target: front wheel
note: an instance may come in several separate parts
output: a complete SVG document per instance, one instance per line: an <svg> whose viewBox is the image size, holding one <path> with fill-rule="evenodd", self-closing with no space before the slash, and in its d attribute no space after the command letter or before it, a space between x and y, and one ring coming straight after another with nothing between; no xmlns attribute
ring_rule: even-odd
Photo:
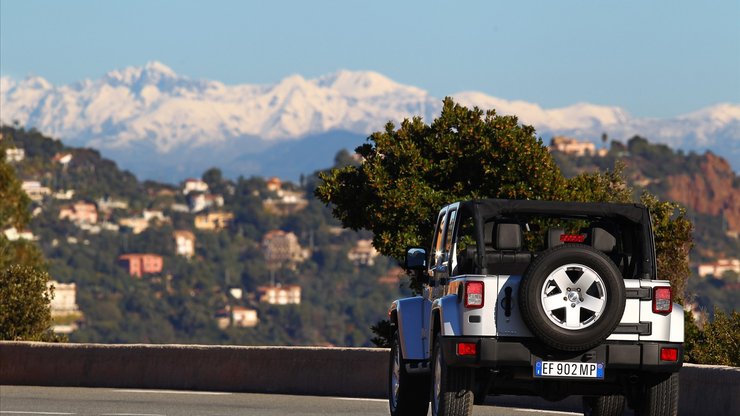
<svg viewBox="0 0 740 416"><path fill-rule="evenodd" d="M400 343L397 330L395 331L392 338L389 368L389 379L388 393L390 412L392 416L400 416L404 415L419 416L426 416L429 405L429 376L410 374L406 371L405 364L400 347Z"/></svg>
<svg viewBox="0 0 740 416"><path fill-rule="evenodd" d="M641 396L635 406L635 414L638 416L676 416L678 412L679 388L679 373L672 373L670 376L646 382Z"/></svg>
<svg viewBox="0 0 740 416"><path fill-rule="evenodd" d="M473 392L474 382L474 373L473 369L461 367L459 368L447 366L443 355L439 336L435 336L432 363L432 416L469 416L473 414L474 396Z"/></svg>

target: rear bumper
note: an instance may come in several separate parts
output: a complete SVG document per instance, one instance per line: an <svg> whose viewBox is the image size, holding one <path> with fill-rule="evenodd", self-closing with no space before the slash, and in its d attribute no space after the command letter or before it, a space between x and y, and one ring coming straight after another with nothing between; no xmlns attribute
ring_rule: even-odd
<svg viewBox="0 0 740 416"><path fill-rule="evenodd" d="M532 369L537 360L592 362L604 363L607 370L620 370L663 373L678 372L683 362L683 344L663 342L606 342L585 352L555 352L533 339L502 340L492 337L441 337L440 341L446 363L453 366L488 368L528 367ZM458 355L457 350L457 343L476 343L476 355ZM678 352L678 361L661 361L661 348L676 348Z"/></svg>

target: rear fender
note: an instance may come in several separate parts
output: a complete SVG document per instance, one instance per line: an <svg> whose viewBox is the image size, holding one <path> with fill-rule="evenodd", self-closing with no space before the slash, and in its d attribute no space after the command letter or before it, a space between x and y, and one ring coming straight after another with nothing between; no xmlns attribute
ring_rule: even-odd
<svg viewBox="0 0 740 416"><path fill-rule="evenodd" d="M421 296L401 299L394 301L390 309L389 314L393 323L397 326L398 335L403 358L407 360L427 360L428 358L426 341L423 337L428 327L429 317L430 303Z"/></svg>
<svg viewBox="0 0 740 416"><path fill-rule="evenodd" d="M462 335L460 305L457 294L450 294L435 300L432 304L432 314L437 320L440 335L445 336L458 336ZM435 329L433 325L430 329L430 340L433 335L431 332Z"/></svg>

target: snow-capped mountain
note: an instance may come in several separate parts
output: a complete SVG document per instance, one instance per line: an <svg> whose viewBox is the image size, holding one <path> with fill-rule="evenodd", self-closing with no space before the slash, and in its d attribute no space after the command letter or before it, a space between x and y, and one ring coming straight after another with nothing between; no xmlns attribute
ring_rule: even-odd
<svg viewBox="0 0 740 416"><path fill-rule="evenodd" d="M416 87L399 84L378 73L367 71L341 71L314 79L305 79L299 75L290 76L273 85L226 85L218 81L194 80L178 74L162 63L150 62L144 66L112 71L97 80L86 80L70 85L55 86L39 76L18 80L0 76L0 122L9 124L14 122L64 140L69 145L95 147L127 168L147 177L161 179L180 179L185 175L199 175L204 167L230 165L226 170L234 174L264 174L266 169L264 153L283 142L281 149L300 148L304 159L313 160L319 155L310 154L312 148L330 151L323 146L306 147L289 143L311 137L317 145L324 133L346 131L349 148L373 131L381 129L388 120L398 121L418 114L429 122L440 112L441 100ZM545 140L554 134L567 134L582 139L596 140L606 131L611 138L625 140L635 134L686 149L710 149L728 158L736 170L740 170L740 104L722 104L677 117L662 119L635 118L620 108L581 103L559 109L544 109L537 104L500 99L477 92L450 94L463 104L495 109L501 114L516 114L523 123L534 125ZM330 142L342 145L334 133Z"/></svg>

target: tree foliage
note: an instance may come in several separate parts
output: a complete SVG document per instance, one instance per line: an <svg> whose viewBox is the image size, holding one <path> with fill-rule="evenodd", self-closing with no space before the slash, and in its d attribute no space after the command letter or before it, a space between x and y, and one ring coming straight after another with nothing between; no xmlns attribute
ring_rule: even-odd
<svg viewBox="0 0 740 416"><path fill-rule="evenodd" d="M555 199L563 190L564 180L541 140L536 137L534 127L519 125L517 117L497 115L493 110L485 112L477 108L470 109L455 103L448 97L444 101L441 115L427 126L419 117L403 121L398 129L389 122L384 131L373 133L365 144L355 150L365 160L360 166L350 165L321 174L322 183L315 192L320 201L333 204L333 213L346 228L371 230L374 234L373 244L381 253L401 259L407 246L430 245L434 222L426 220L434 216L439 207L451 201L472 198Z"/></svg>
<svg viewBox="0 0 740 416"><path fill-rule="evenodd" d="M28 207L30 200L21 187L21 183L17 178L13 167L5 161L5 148L0 145L0 229L4 230L8 227L14 227L20 230L24 228L28 222L30 218Z"/></svg>
<svg viewBox="0 0 740 416"><path fill-rule="evenodd" d="M690 274L689 263L689 252L692 247L692 234L693 226L687 216L686 209L675 203L661 200L645 191L641 198L641 202L648 207L651 213L656 250L656 255L658 278L671 281L674 301L682 301L685 295L687 280Z"/></svg>
<svg viewBox="0 0 740 416"><path fill-rule="evenodd" d="M701 330L697 327L690 312L686 312L686 331L685 354L687 362L715 365L740 366L740 312L734 311L730 314L725 314L721 309L714 309L714 320L705 324Z"/></svg>
<svg viewBox="0 0 740 416"><path fill-rule="evenodd" d="M48 332L51 322L51 318L49 304L53 295L53 289L48 291L46 285L49 278L47 273L31 267L19 265L13 265L0 272L0 340L46 340L51 336Z"/></svg>
<svg viewBox="0 0 740 416"><path fill-rule="evenodd" d="M0 340L39 340L49 338L48 330L51 322L50 307L51 294L47 290L46 284L49 279L44 267L42 254L34 244L23 240L9 241L4 234L0 233ZM4 149L0 148L0 232L10 227L14 227L18 230L24 230L29 220L28 208L30 201L23 190L13 168L6 162Z"/></svg>

